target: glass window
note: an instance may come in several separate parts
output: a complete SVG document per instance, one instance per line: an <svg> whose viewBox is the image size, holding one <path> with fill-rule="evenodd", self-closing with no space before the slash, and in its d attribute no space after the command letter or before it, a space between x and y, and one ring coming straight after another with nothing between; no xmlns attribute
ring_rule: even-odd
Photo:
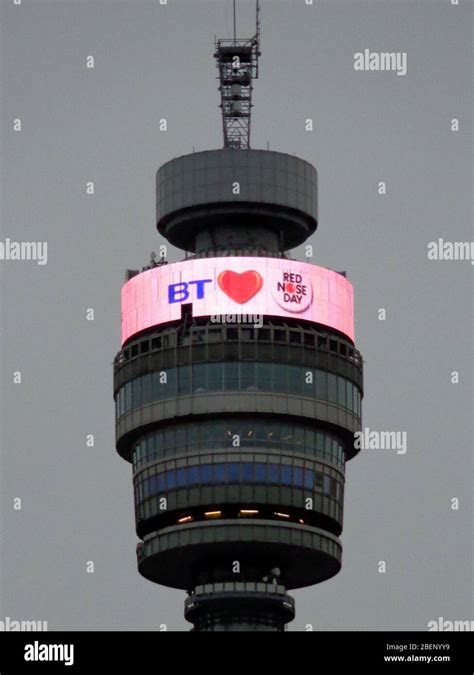
<svg viewBox="0 0 474 675"><path fill-rule="evenodd" d="M209 442L209 447L225 447L227 438L226 432L227 430L225 420L218 419L213 422L211 427L212 431L212 435Z"/></svg>
<svg viewBox="0 0 474 675"><path fill-rule="evenodd" d="M324 452L325 450L325 442L326 438L324 434L320 432L316 432L316 446L318 451Z"/></svg>
<svg viewBox="0 0 474 675"><path fill-rule="evenodd" d="M203 444L202 441L204 424L200 424L202 425L193 425L193 427L191 431L192 432L192 436L190 438L193 445L194 446L201 448Z"/></svg>
<svg viewBox="0 0 474 675"><path fill-rule="evenodd" d="M159 372L152 372L152 400L156 401L161 398L162 389L163 385L160 382L160 376Z"/></svg>
<svg viewBox="0 0 474 675"><path fill-rule="evenodd" d="M151 402L152 398L151 384L152 380L151 374L147 374L142 377L142 405L147 404Z"/></svg>
<svg viewBox="0 0 474 675"><path fill-rule="evenodd" d="M241 372L241 376L240 389L243 391L256 391L257 386L256 377L256 364L252 362L240 362Z"/></svg>
<svg viewBox="0 0 474 675"><path fill-rule="evenodd" d="M346 405L346 389L345 385L346 383L344 379L344 378L338 376L337 378L338 394L338 404L341 406L345 407Z"/></svg>
<svg viewBox="0 0 474 675"><path fill-rule="evenodd" d="M333 373L328 373L328 401L333 403L337 403L337 378Z"/></svg>
<svg viewBox="0 0 474 675"><path fill-rule="evenodd" d="M313 471L311 470L305 470L304 475L304 487L307 489L312 489L313 487Z"/></svg>
<svg viewBox="0 0 474 675"><path fill-rule="evenodd" d="M207 483L211 483L212 481L212 465L208 464L206 465L201 465L200 468L200 473L201 483L205 484Z"/></svg>
<svg viewBox="0 0 474 675"><path fill-rule="evenodd" d="M287 332L284 330L274 329L274 341L277 342L287 342Z"/></svg>
<svg viewBox="0 0 474 675"><path fill-rule="evenodd" d="M179 425L176 429L176 447L181 448L186 445L186 426L183 425Z"/></svg>
<svg viewBox="0 0 474 675"><path fill-rule="evenodd" d="M315 370L316 394L317 397L323 399L327 399L327 372L320 370Z"/></svg>
<svg viewBox="0 0 474 675"><path fill-rule="evenodd" d="M162 452L164 449L164 434L163 430L159 430L156 435L152 435L150 439L149 447L151 452Z"/></svg>
<svg viewBox="0 0 474 675"><path fill-rule="evenodd" d="M228 475L228 481L231 482L239 482L239 467L238 463L230 463L227 465Z"/></svg>
<svg viewBox="0 0 474 675"><path fill-rule="evenodd" d="M222 483L224 483L226 479L225 470L225 464L221 463L214 465L214 478L215 482Z"/></svg>
<svg viewBox="0 0 474 675"><path fill-rule="evenodd" d="M178 368L178 394L181 396L190 394L191 380L190 366L182 366ZM202 364L196 366L197 369L202 368ZM199 374L196 375L199 377Z"/></svg>
<svg viewBox="0 0 474 675"><path fill-rule="evenodd" d="M268 425L263 422L259 420L255 420L255 422L253 426L254 430L255 437L260 445L265 441L266 441L268 429Z"/></svg>
<svg viewBox="0 0 474 675"><path fill-rule="evenodd" d="M267 470L268 480L270 483L274 483L278 484L280 481L280 469L279 465L275 464L270 464L267 466Z"/></svg>
<svg viewBox="0 0 474 675"><path fill-rule="evenodd" d="M283 423L281 426L281 437L275 436L273 437L275 442L274 445L279 446L283 449L293 450L295 440L293 426L288 424Z"/></svg>
<svg viewBox="0 0 474 675"><path fill-rule="evenodd" d="M175 397L177 394L178 368L173 368L166 371L167 376L167 380L166 384L161 384L162 391L163 397L169 399Z"/></svg>
<svg viewBox="0 0 474 675"><path fill-rule="evenodd" d="M328 343L327 338L324 336L318 335L317 340L317 345L318 349L327 349Z"/></svg>
<svg viewBox="0 0 474 675"><path fill-rule="evenodd" d="M222 330L219 326L219 328L215 328L209 329L207 331L206 339L208 343L217 342L221 342L222 340Z"/></svg>
<svg viewBox="0 0 474 675"><path fill-rule="evenodd" d="M286 366L278 364L273 364L272 368L273 384L273 391L276 393L287 393L287 370Z"/></svg>
<svg viewBox="0 0 474 675"><path fill-rule="evenodd" d="M293 425L293 439L295 449L301 452L304 445L304 427L297 425Z"/></svg>
<svg viewBox="0 0 474 675"><path fill-rule="evenodd" d="M222 442L223 447L227 447L231 446L232 440L235 433L232 428L228 425L227 424L225 429L224 429L222 438L223 444Z"/></svg>
<svg viewBox="0 0 474 675"><path fill-rule="evenodd" d="M303 487L303 469L299 467L294 467L293 472L293 484L297 487Z"/></svg>
<svg viewBox="0 0 474 675"><path fill-rule="evenodd" d="M143 486L145 488L144 493L147 498L149 495L153 495L156 493L158 486L158 476L150 476L149 480L144 481Z"/></svg>
<svg viewBox="0 0 474 675"><path fill-rule="evenodd" d="M175 438L174 431L174 427L170 426L172 427L166 427L164 430L164 444L167 449L170 449L174 447L174 442Z"/></svg>
<svg viewBox="0 0 474 675"><path fill-rule="evenodd" d="M281 483L285 485L291 485L292 483L292 467L290 466L282 465L281 468Z"/></svg>
<svg viewBox="0 0 474 675"><path fill-rule="evenodd" d="M187 468L188 480L188 484L193 485L195 485L199 483L199 467L197 466L191 466Z"/></svg>
<svg viewBox="0 0 474 675"><path fill-rule="evenodd" d="M132 391L132 387L130 382L129 382L125 384L125 412L127 412L131 410L132 404L132 396L131 398Z"/></svg>
<svg viewBox="0 0 474 675"><path fill-rule="evenodd" d="M268 441L273 444L277 444L280 443L281 435L281 425L277 422L272 422L270 431L268 429L266 436Z"/></svg>
<svg viewBox="0 0 474 675"><path fill-rule="evenodd" d="M251 463L242 463L241 466L241 480L244 482L251 482L253 479L253 464Z"/></svg>
<svg viewBox="0 0 474 675"><path fill-rule="evenodd" d="M165 475L166 474L162 473L156 476L156 492L163 492L165 489Z"/></svg>
<svg viewBox="0 0 474 675"><path fill-rule="evenodd" d="M255 438L255 432L251 425L246 424L245 429L241 429L236 433L240 434L241 445L248 447L254 442Z"/></svg>
<svg viewBox="0 0 474 675"><path fill-rule="evenodd" d="M176 474L175 470L170 470L165 473L167 489L173 489L176 485Z"/></svg>
<svg viewBox="0 0 474 675"><path fill-rule="evenodd" d="M303 386L304 371L301 367L295 366L287 366L288 370L288 392L294 394L301 394Z"/></svg>
<svg viewBox="0 0 474 675"><path fill-rule="evenodd" d="M346 381L346 406L349 410L354 411L353 400L353 387L352 383L347 380Z"/></svg>
<svg viewBox="0 0 474 675"><path fill-rule="evenodd" d="M150 442L150 436L146 436L141 439L141 455L142 459L144 459L148 457L148 446Z"/></svg>
<svg viewBox="0 0 474 675"><path fill-rule="evenodd" d="M133 460L134 464L137 464L139 462L140 458L140 446L139 444L135 446L133 452Z"/></svg>
<svg viewBox="0 0 474 675"><path fill-rule="evenodd" d="M325 495L329 495L330 493L331 482L331 478L327 475L323 475L323 492Z"/></svg>
<svg viewBox="0 0 474 675"><path fill-rule="evenodd" d="M176 470L176 486L178 487L182 487L186 485L187 484L187 480L186 471L184 468L181 468Z"/></svg>
<svg viewBox="0 0 474 675"><path fill-rule="evenodd" d="M254 332L252 328L246 327L241 327L240 330L240 339L243 341L250 341L254 339Z"/></svg>
<svg viewBox="0 0 474 675"><path fill-rule="evenodd" d="M208 387L209 391L221 391L223 388L223 363L210 363L206 364L208 380Z"/></svg>
<svg viewBox="0 0 474 675"><path fill-rule="evenodd" d="M301 333L298 331L291 331L290 329L289 334L289 340L290 344L301 344Z"/></svg>
<svg viewBox="0 0 474 675"><path fill-rule="evenodd" d="M280 330L276 328L273 331L273 339L277 342L287 342L287 334L286 330Z"/></svg>
<svg viewBox="0 0 474 675"><path fill-rule="evenodd" d="M208 424L201 425L199 437L201 447L205 449L209 448L212 441L214 437L214 429Z"/></svg>
<svg viewBox="0 0 474 675"><path fill-rule="evenodd" d="M314 488L320 491L322 490L323 482L323 474L319 472L315 472L314 477Z"/></svg>
<svg viewBox="0 0 474 675"><path fill-rule="evenodd" d="M259 390L264 391L272 391L272 365L269 363L256 363L257 381L257 385Z"/></svg>
<svg viewBox="0 0 474 675"><path fill-rule="evenodd" d="M237 362L224 363L224 381L225 379L224 389L227 391L239 391L239 363ZM250 365L248 364L240 364L243 366Z"/></svg>
<svg viewBox="0 0 474 675"><path fill-rule="evenodd" d="M255 466L255 481L258 482L266 482L266 465L262 463L256 463Z"/></svg>
<svg viewBox="0 0 474 675"><path fill-rule="evenodd" d="M316 434L314 430L306 426L305 431L305 446L306 450L314 451L315 449Z"/></svg>
<svg viewBox="0 0 474 675"><path fill-rule="evenodd" d="M199 364L192 366L192 380L193 392L198 393L204 393L207 389L207 369L203 369L202 364Z"/></svg>

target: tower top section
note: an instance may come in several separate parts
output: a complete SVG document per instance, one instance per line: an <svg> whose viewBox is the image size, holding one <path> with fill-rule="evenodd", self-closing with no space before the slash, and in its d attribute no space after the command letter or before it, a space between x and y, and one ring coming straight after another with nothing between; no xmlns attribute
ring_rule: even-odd
<svg viewBox="0 0 474 675"><path fill-rule="evenodd" d="M157 229L173 245L184 250L199 253L208 250L226 249L230 253L243 248L267 248L270 255L275 255L300 245L317 229L317 171L309 162L285 153L263 150L238 150L227 148L194 153L175 158L161 166L157 173Z"/></svg>
<svg viewBox="0 0 474 675"><path fill-rule="evenodd" d="M250 130L253 82L258 76L258 61L260 54L260 24L259 15L260 11L259 0L256 1L256 33L252 38L244 39L236 39L236 0L233 0L234 18L234 39L216 39L214 56L218 70L219 88L221 95L220 107L222 112L224 140L224 147L232 149L248 149L250 145Z"/></svg>

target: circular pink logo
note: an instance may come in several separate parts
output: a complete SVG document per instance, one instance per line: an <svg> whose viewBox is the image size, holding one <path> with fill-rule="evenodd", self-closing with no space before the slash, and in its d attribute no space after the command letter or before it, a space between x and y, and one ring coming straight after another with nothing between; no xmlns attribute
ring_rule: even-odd
<svg viewBox="0 0 474 675"><path fill-rule="evenodd" d="M305 274L282 270L272 276L271 289L273 297L279 306L288 312L295 313L300 313L306 310L312 304L313 292L310 276Z"/></svg>

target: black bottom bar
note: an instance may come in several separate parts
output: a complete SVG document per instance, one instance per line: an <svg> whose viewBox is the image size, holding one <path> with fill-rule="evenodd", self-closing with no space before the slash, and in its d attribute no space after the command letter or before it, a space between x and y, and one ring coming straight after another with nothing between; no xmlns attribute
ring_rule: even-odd
<svg viewBox="0 0 474 675"><path fill-rule="evenodd" d="M327 672L424 672L428 673L447 672L460 675L473 673L472 632L424 632L305 632L287 631L277 636L262 632L240 633L238 637L229 633L206 637L195 632L56 632L0 633L0 675L16 675L26 673L74 673L118 672L141 673L159 669L161 649L169 657L161 664L165 669L170 657L173 670L190 667L193 662L207 668L213 665L222 672L229 666L239 666L248 669L259 655L265 659L265 673L280 672L283 664L292 671L309 666L317 659L319 663L325 663Z"/></svg>

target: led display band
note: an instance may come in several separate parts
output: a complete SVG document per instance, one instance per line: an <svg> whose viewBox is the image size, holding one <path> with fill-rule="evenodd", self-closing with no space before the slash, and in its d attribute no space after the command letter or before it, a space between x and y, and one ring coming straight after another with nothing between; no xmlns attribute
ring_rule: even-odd
<svg viewBox="0 0 474 675"><path fill-rule="evenodd" d="M235 317L266 316L297 318L323 325L340 332L354 341L353 287L345 277L329 269L302 262L270 257L219 257L196 259L155 267L133 277L122 287L122 344L136 334L151 327L180 319L183 304L192 304L192 312L195 317L223 317L230 314L236 322Z"/></svg>

